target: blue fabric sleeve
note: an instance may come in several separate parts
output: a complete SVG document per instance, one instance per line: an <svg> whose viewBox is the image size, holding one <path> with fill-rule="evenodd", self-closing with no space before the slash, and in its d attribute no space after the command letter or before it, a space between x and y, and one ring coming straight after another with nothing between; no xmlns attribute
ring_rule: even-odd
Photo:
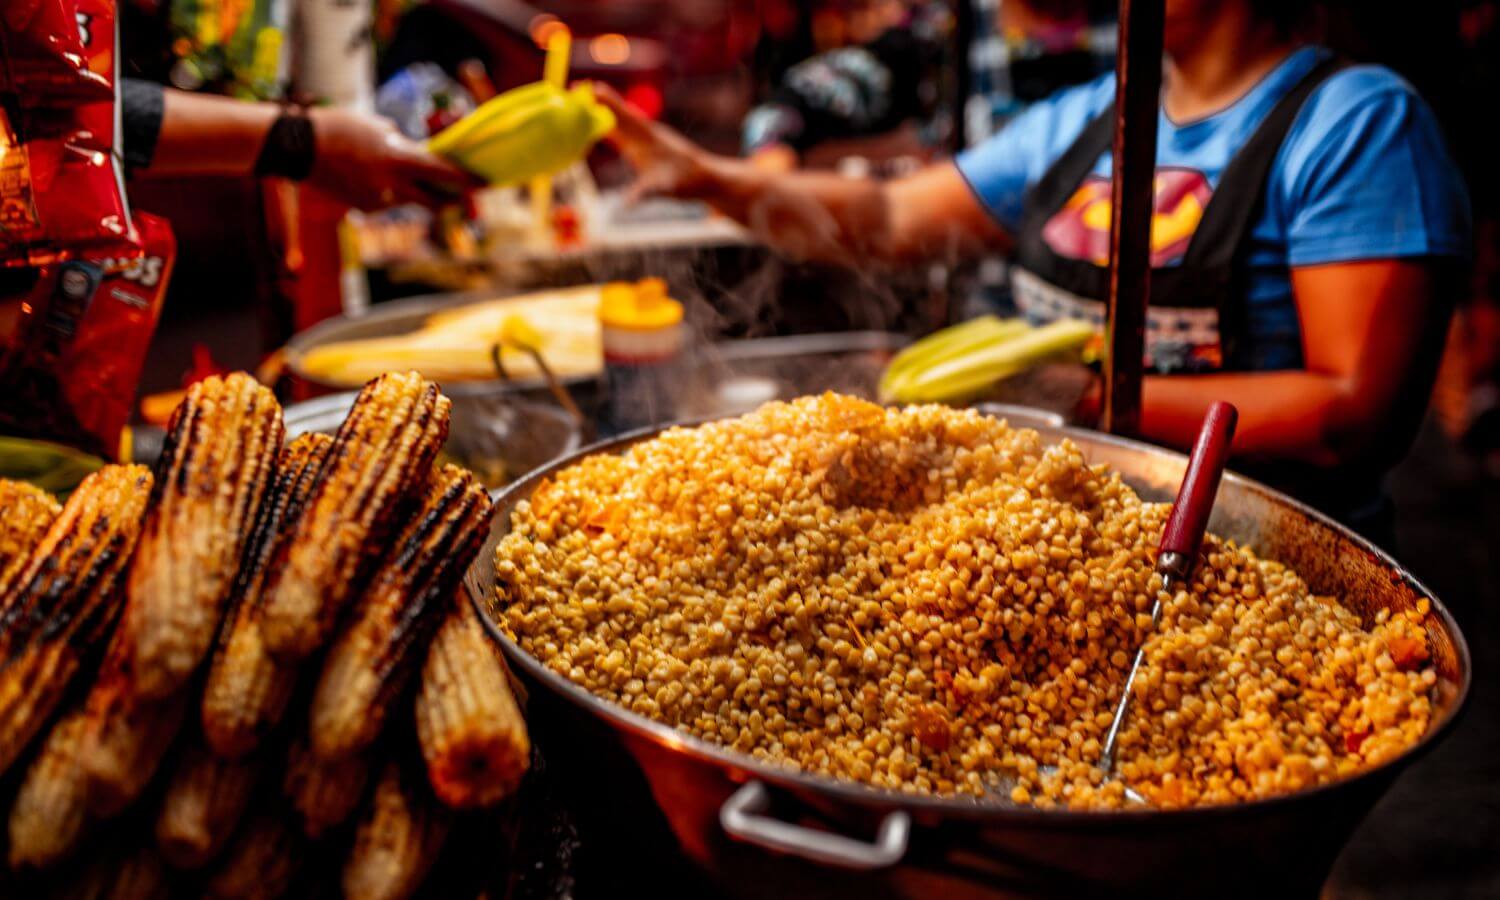
<svg viewBox="0 0 1500 900"><path fill-rule="evenodd" d="M1026 192L1076 140L1088 123L1113 98L1113 75L1106 75L1088 84L1065 90L1031 106L997 134L977 146L960 153L955 160L958 170L986 209L1005 230L1015 233L1019 228Z"/></svg>
<svg viewBox="0 0 1500 900"><path fill-rule="evenodd" d="M1427 105L1395 74L1373 67L1359 67L1336 75L1310 100L1281 151L1279 183L1268 200L1285 211L1288 264L1294 267L1339 262L1421 256L1464 257L1470 253L1470 211L1462 179L1446 151L1439 127Z"/></svg>

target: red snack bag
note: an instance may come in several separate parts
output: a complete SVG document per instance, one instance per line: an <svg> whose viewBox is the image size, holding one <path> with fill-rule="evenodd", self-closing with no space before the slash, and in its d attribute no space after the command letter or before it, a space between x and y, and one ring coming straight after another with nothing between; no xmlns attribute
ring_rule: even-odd
<svg viewBox="0 0 1500 900"><path fill-rule="evenodd" d="M121 155L116 114L117 54L118 29L113 0L69 0L75 2L79 33L83 41L83 57L88 70L109 85L109 91L90 102L61 103L24 81L20 82L18 99L25 108L20 130L26 139L60 138L74 145Z"/></svg>
<svg viewBox="0 0 1500 900"><path fill-rule="evenodd" d="M103 103L26 115L27 130L23 139L0 111L0 266L33 266L77 257L93 245L137 242L125 193L123 163L111 150L115 139L112 104Z"/></svg>
<svg viewBox="0 0 1500 900"><path fill-rule="evenodd" d="M120 435L130 418L144 361L157 324L178 248L171 228L166 220L143 212L135 218L144 251L139 257L116 257L100 261L106 275L67 355L63 393L83 431L113 449L119 446Z"/></svg>
<svg viewBox="0 0 1500 900"><path fill-rule="evenodd" d="M28 151L13 129L4 111L0 108L0 257L9 257L19 254L24 263L24 254L19 251L29 244L41 240L44 235L34 199L32 168Z"/></svg>
<svg viewBox="0 0 1500 900"><path fill-rule="evenodd" d="M20 18L19 8L26 7L31 20L56 17L56 4L66 2L72 35L79 42L82 64L109 89L95 102L66 104L50 102L45 74L13 83L23 107L19 123L0 117L0 266L39 265L101 252L95 245L135 241L124 185L115 94L117 64L117 24L113 0L8 0L7 21Z"/></svg>
<svg viewBox="0 0 1500 900"><path fill-rule="evenodd" d="M114 6L104 0L93 0L93 6L108 5L102 28L93 27L97 10L80 11L75 0L6 0L0 7L4 28L0 35L0 46L5 52L0 72L0 89L17 93L24 104L33 105L111 99L114 86Z"/></svg>
<svg viewBox="0 0 1500 900"><path fill-rule="evenodd" d="M39 267L33 287L7 305L20 312L9 351L0 355L0 432L65 444L110 458L119 452L122 431L129 419L142 366L158 320L176 253L175 237L165 220L145 214L138 219L144 247L97 248L100 255Z"/></svg>
<svg viewBox="0 0 1500 900"><path fill-rule="evenodd" d="M6 161L0 164L0 265L37 265L79 257L95 245L135 244L136 240L124 189L122 169L116 156L56 139L40 139L6 147Z"/></svg>
<svg viewBox="0 0 1500 900"><path fill-rule="evenodd" d="M58 441L101 455L113 451L86 433L63 398L63 385L69 376L64 367L69 349L104 277L97 264L76 260L38 269L34 285L19 304L20 319L9 350L0 366L0 430L8 434Z"/></svg>

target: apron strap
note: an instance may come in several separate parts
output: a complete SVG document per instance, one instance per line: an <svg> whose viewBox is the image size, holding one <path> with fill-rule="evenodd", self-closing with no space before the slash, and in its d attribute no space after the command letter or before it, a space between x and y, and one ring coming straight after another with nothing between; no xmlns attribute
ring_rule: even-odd
<svg viewBox="0 0 1500 900"><path fill-rule="evenodd" d="M1307 100L1330 77L1348 66L1345 60L1332 56L1321 61L1301 79L1295 87L1279 100L1249 139L1235 154L1227 166L1181 261L1182 267L1205 269L1233 266L1256 217L1260 214L1270 171L1286 138Z"/></svg>
<svg viewBox="0 0 1500 900"><path fill-rule="evenodd" d="M1070 146L1026 193L1023 202L1023 221L1044 222L1074 193L1090 173L1101 156L1112 147L1114 127L1114 108L1113 104L1091 121Z"/></svg>

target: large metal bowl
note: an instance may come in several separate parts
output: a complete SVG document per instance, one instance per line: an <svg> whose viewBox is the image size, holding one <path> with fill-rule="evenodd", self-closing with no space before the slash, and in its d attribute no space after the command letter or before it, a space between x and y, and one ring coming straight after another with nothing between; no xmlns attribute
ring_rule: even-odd
<svg viewBox="0 0 1500 900"><path fill-rule="evenodd" d="M592 453L615 452L655 434L653 429L587 448L528 475L499 493L493 532L464 583L529 696L528 717L555 774L582 784L590 806L627 862L650 849L652 824L665 824L677 849L695 861L723 892L749 895L908 897L969 896L1196 896L1313 897L1352 831L1396 776L1449 731L1466 698L1472 670L1468 647L1451 615L1422 584L1382 551L1326 517L1278 492L1232 473L1225 475L1209 528L1292 567L1320 594L1335 595L1368 618L1380 609L1409 610L1423 597L1433 600L1426 624L1439 679L1433 720L1427 735L1398 758L1348 780L1283 797L1250 803L1169 811L1081 812L1020 807L1006 801L912 797L767 765L609 704L541 665L495 628L492 611L494 546L509 529L511 509L551 474ZM1107 463L1146 499L1169 500L1183 475L1185 456L1148 445L1040 420L1023 422L1054 442L1069 437L1093 463Z"/></svg>

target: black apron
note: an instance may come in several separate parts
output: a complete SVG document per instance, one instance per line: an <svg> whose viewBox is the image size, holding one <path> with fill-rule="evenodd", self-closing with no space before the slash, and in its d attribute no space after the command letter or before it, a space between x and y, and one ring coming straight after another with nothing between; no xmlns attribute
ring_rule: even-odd
<svg viewBox="0 0 1500 900"><path fill-rule="evenodd" d="M1225 169L1178 265L1152 267L1147 327L1148 368L1159 373L1248 370L1244 259L1251 227L1262 208L1267 177L1282 144L1308 96L1344 64L1331 57L1319 63L1277 103ZM1104 325L1109 270L1093 261L1061 256L1050 247L1044 232L1064 206L1071 201L1113 140L1113 108L1094 119L1055 164L1026 194L1017 242L1012 286L1017 305L1027 318L1042 322L1069 316Z"/></svg>
<svg viewBox="0 0 1500 900"><path fill-rule="evenodd" d="M1178 264L1152 267L1147 326L1147 368L1156 373L1204 373L1252 369L1248 342L1246 256L1250 232L1263 207L1267 179L1278 153L1304 103L1319 86L1348 63L1332 57L1319 62L1274 107L1226 167ZM1061 256L1050 247L1044 231L1089 177L1098 159L1112 146L1113 108L1096 117L1025 197L1012 274L1012 288L1016 304L1027 318L1039 322L1068 317L1105 325L1108 268L1093 261ZM1382 471L1331 471L1317 466L1282 461L1250 462L1235 467L1302 499L1389 547L1391 511L1380 485Z"/></svg>

